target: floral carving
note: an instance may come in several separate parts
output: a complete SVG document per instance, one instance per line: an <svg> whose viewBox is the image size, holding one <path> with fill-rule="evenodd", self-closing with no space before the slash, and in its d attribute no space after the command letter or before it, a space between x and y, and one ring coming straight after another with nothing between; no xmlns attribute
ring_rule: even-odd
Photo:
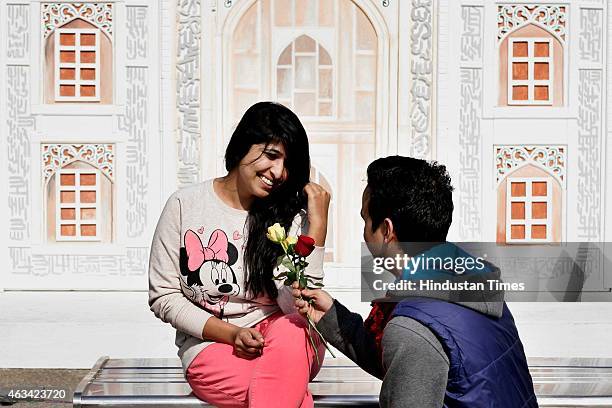
<svg viewBox="0 0 612 408"><path fill-rule="evenodd" d="M567 15L565 6L551 5L500 5L498 8L498 40L502 41L505 36L519 27L532 23L534 23L545 28L552 33L554 33L563 43L565 40Z"/></svg>
<svg viewBox="0 0 612 408"><path fill-rule="evenodd" d="M75 161L80 161L88 163L101 171L113 181L113 175L114 153L112 144L87 144L83 145L61 144L42 144L42 163L44 182L47 183L53 174L59 169Z"/></svg>
<svg viewBox="0 0 612 408"><path fill-rule="evenodd" d="M112 16L112 3L43 3L42 8L42 18L44 38L46 38L57 28L73 20L80 18L91 23L100 29L112 39L112 25L113 21Z"/></svg>
<svg viewBox="0 0 612 408"><path fill-rule="evenodd" d="M517 168L530 163L534 163L544 168L557 178L563 186L565 179L566 146L496 146L496 180L498 183L502 181L506 174Z"/></svg>

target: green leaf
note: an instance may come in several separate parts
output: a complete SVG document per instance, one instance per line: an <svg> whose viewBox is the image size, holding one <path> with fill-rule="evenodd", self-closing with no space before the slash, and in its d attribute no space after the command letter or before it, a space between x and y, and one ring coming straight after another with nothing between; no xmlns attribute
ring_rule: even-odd
<svg viewBox="0 0 612 408"><path fill-rule="evenodd" d="M299 284L300 288L306 288L308 283L306 278L303 275L301 278L300 276Z"/></svg>
<svg viewBox="0 0 612 408"><path fill-rule="evenodd" d="M291 286L293 282L288 278L286 280L285 278L284 285L287 286Z"/></svg>
<svg viewBox="0 0 612 408"><path fill-rule="evenodd" d="M291 260L287 257L285 257L282 261L282 265L286 267L287 269L291 270L295 270L295 268Z"/></svg>

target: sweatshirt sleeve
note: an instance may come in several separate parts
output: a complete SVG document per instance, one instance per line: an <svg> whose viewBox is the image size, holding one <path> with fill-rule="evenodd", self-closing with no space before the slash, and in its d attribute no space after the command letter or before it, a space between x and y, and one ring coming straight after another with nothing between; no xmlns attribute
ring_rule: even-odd
<svg viewBox="0 0 612 408"><path fill-rule="evenodd" d="M325 248L316 246L312 253L305 259L308 264L305 271L308 275L317 279L317 281L322 281L324 277L323 265L324 261ZM295 306L295 300L291 294L292 288L284 285L282 280L275 280L278 291L278 295L277 302L284 314L288 314L297 313L297 309ZM305 211L302 211L296 216L288 233L289 236L298 236L302 234L308 235L308 225ZM274 271L275 276L285 271L285 267L281 266Z"/></svg>
<svg viewBox="0 0 612 408"><path fill-rule="evenodd" d="M181 240L181 203L175 192L168 200L163 210L157 225L152 242L149 263L149 305L152 312L161 320L172 325L176 329L197 338L202 339L203 328L207 321L212 315L195 304L183 294L180 274L179 259Z"/></svg>
<svg viewBox="0 0 612 408"><path fill-rule="evenodd" d="M325 313L316 325L327 341L368 373L379 378L383 376L374 337L365 329L363 319L361 315L357 313L350 312L346 307L336 300L334 300L332 307Z"/></svg>

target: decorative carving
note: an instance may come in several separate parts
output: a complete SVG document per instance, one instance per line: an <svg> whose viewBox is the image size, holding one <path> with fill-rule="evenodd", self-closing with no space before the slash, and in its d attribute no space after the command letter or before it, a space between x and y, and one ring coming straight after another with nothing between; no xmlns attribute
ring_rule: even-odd
<svg viewBox="0 0 612 408"><path fill-rule="evenodd" d="M433 87L432 83L433 67L433 6L431 0L413 0L411 16L412 22L410 39L411 55L411 106L410 110L411 124L411 156L427 159L430 153L433 103Z"/></svg>
<svg viewBox="0 0 612 408"><path fill-rule="evenodd" d="M101 171L113 181L114 151L114 146L111 144L42 144L42 163L44 183L46 184L56 171L72 162L79 161L85 162L90 164Z"/></svg>
<svg viewBox="0 0 612 408"><path fill-rule="evenodd" d="M8 58L18 59L25 58L29 53L30 42L29 25L29 6L22 4L9 4L7 7L8 16L7 21L8 25L7 54Z"/></svg>
<svg viewBox="0 0 612 408"><path fill-rule="evenodd" d="M566 146L495 146L496 177L497 183L500 183L506 175L514 169L522 166L531 162L537 164L546 169L563 185L565 181Z"/></svg>
<svg viewBox="0 0 612 408"><path fill-rule="evenodd" d="M463 241L477 240L481 239L481 206L480 202L482 194L480 169L481 165L481 155L480 142L481 134L482 80L481 69L461 69L460 76L459 147L459 217L462 221L460 225L460 236Z"/></svg>
<svg viewBox="0 0 612 408"><path fill-rule="evenodd" d="M469 6L463 6L461 15L463 27L461 37L461 62L480 62L482 59L483 48L482 50L483 7Z"/></svg>
<svg viewBox="0 0 612 408"><path fill-rule="evenodd" d="M601 111L602 103L603 75L601 70L579 70L579 79L578 100L580 101L578 109L578 149L577 156L578 172L577 176L578 180L577 192L578 236L580 240L596 241L600 240L601 232L601 171L602 115Z"/></svg>
<svg viewBox="0 0 612 408"><path fill-rule="evenodd" d="M501 42L507 34L522 26L533 23L542 27L555 34L563 43L565 40L567 15L565 6L555 5L534 5L514 4L498 5L498 40Z"/></svg>
<svg viewBox="0 0 612 408"><path fill-rule="evenodd" d="M91 23L106 33L112 40L113 28L113 22L112 3L42 3L42 17L44 38L46 38L57 28L69 22L78 18L82 19Z"/></svg>
<svg viewBox="0 0 612 408"><path fill-rule="evenodd" d="M179 188L199 181L200 175L200 72L199 63L200 59L201 13L200 0L180 0L177 7L178 19L178 39L176 69L178 125L178 167L177 174Z"/></svg>
<svg viewBox="0 0 612 408"><path fill-rule="evenodd" d="M126 208L127 236L131 238L140 237L144 232L147 225L147 196L149 185L149 174L147 128L148 117L147 68L139 67L127 67L127 83L126 114L119 117L119 129L127 133L126 156L127 194L126 194L127 204Z"/></svg>
<svg viewBox="0 0 612 408"><path fill-rule="evenodd" d="M30 179L31 159L30 136L35 127L35 119L30 113L30 72L28 66L12 66L7 66L6 108L7 138L6 142L7 150L6 164L8 180L8 238L15 241L27 241L30 237L30 210L31 202Z"/></svg>
<svg viewBox="0 0 612 408"><path fill-rule="evenodd" d="M148 51L147 48L148 29L147 18L147 7L139 6L126 6L127 14L127 30L128 34L126 47L127 51L127 59L129 60L146 59Z"/></svg>
<svg viewBox="0 0 612 408"><path fill-rule="evenodd" d="M581 9L580 12L580 31L578 36L579 40L579 47L580 59L586 62L597 63L602 63L603 37L603 10L599 9Z"/></svg>
<svg viewBox="0 0 612 408"><path fill-rule="evenodd" d="M31 253L31 248L23 247L9 247L10 273L17 275L45 276L54 275L107 276L145 276L147 272L148 258L148 247L137 247L127 248L126 256L102 255L37 255Z"/></svg>

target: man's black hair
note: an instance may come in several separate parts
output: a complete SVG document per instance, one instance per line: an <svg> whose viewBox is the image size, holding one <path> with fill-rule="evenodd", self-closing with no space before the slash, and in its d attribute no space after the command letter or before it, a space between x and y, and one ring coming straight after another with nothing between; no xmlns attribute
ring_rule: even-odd
<svg viewBox="0 0 612 408"><path fill-rule="evenodd" d="M446 170L445 166L437 163L403 156L391 156L377 159L368 166L367 175L368 212L371 219L374 232L385 218L389 218L393 223L397 237L400 242L441 242L445 241L452 219L453 208L451 179Z"/></svg>

